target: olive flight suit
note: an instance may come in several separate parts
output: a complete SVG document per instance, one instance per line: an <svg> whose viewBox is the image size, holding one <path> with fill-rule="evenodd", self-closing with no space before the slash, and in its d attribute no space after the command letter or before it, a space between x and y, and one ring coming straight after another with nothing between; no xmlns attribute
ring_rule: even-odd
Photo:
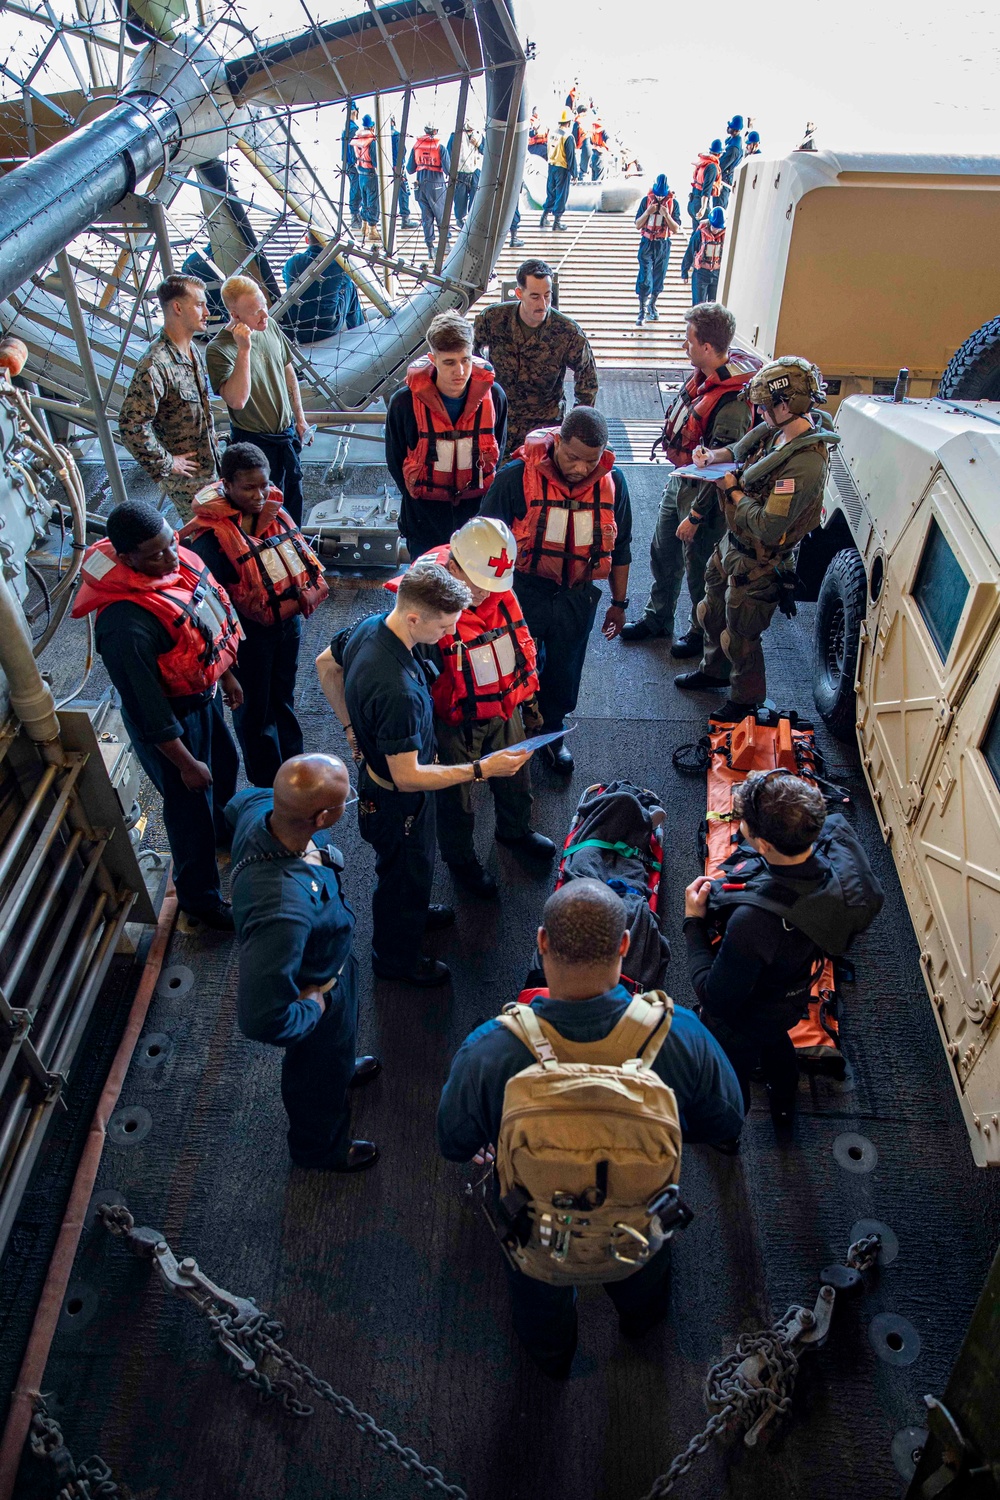
<svg viewBox="0 0 1000 1500"><path fill-rule="evenodd" d="M707 564L725 532L725 522L714 483L669 477L665 485L650 550L652 584L642 619L652 633L670 638L674 635L674 619L682 581L686 577L691 603L690 618L686 634L699 638L702 632L695 613L704 595ZM710 416L703 441L708 448L731 447L749 428L750 412L736 391L718 404ZM679 523L690 517L697 522L697 535L691 542L682 542L676 534Z"/></svg>
<svg viewBox="0 0 1000 1500"><path fill-rule="evenodd" d="M701 671L730 684L730 701L740 704L759 704L766 696L765 667L761 640L783 593L794 586L794 555L798 542L819 523L830 451L840 440L825 412L813 413L814 430L779 445L780 431L760 423L730 448L742 471L743 494L735 505L726 504L727 532L710 559L705 577L706 593L697 613L705 637Z"/></svg>

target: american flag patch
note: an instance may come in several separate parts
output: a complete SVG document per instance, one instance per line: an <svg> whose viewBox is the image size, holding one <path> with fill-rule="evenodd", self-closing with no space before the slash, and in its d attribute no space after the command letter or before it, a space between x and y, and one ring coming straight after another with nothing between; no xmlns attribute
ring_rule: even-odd
<svg viewBox="0 0 1000 1500"><path fill-rule="evenodd" d="M778 481L774 486L773 493L780 495L790 495L795 493L795 480L790 478Z"/></svg>

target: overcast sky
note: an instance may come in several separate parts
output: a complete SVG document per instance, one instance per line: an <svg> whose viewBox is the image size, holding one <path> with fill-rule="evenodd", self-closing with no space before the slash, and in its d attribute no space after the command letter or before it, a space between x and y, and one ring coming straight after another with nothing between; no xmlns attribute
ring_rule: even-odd
<svg viewBox="0 0 1000 1500"><path fill-rule="evenodd" d="M647 172L666 170L673 185L686 186L690 164L734 112L752 116L767 155L783 155L799 143L807 119L817 122L819 145L833 149L1000 154L1000 13L995 6L867 0L807 0L771 7L748 0L717 0L684 6L673 0L514 0L520 32L537 43L537 61L530 67L530 102L550 114L574 77L601 108L605 124L632 138Z"/></svg>

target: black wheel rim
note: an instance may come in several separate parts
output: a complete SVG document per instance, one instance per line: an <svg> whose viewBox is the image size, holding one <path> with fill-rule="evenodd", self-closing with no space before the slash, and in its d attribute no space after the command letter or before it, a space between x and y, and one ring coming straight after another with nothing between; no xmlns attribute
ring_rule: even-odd
<svg viewBox="0 0 1000 1500"><path fill-rule="evenodd" d="M843 604L838 599L831 608L826 638L824 665L829 680L835 685L843 675L846 643L846 618Z"/></svg>

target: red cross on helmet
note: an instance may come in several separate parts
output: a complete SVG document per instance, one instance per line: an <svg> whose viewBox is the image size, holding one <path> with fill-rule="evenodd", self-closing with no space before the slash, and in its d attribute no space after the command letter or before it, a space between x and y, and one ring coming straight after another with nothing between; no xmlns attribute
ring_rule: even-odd
<svg viewBox="0 0 1000 1500"><path fill-rule="evenodd" d="M452 557L476 587L492 592L506 592L511 586L517 547L513 534L507 525L499 519L478 516L473 518L452 535L450 543Z"/></svg>

